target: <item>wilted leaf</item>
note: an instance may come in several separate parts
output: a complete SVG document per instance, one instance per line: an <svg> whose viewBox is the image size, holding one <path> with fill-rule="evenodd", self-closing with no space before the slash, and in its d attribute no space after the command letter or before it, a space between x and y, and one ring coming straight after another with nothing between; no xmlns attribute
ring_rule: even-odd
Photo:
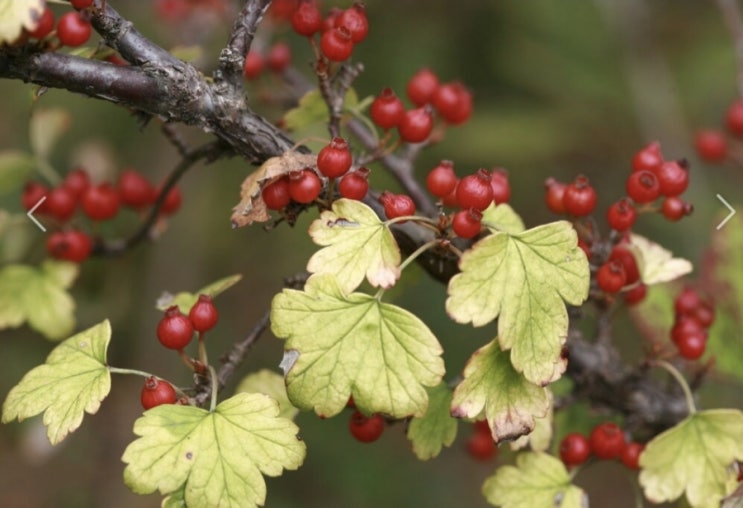
<svg viewBox="0 0 743 508"><path fill-rule="evenodd" d="M510 361L532 383L544 385L560 377L565 368L565 361L561 356L561 350L567 334L568 318L564 302L577 306L587 298L589 285L589 266L585 255L577 245L577 235L571 224L564 220L540 226L517 234L496 233L481 240L462 256L460 263L461 272L450 279L446 307L449 314L457 322L483 326L498 317L498 339L502 348L511 350Z"/></svg>
<svg viewBox="0 0 743 508"><path fill-rule="evenodd" d="M34 169L34 159L26 152L11 150L0 152L0 195L18 191Z"/></svg>
<svg viewBox="0 0 743 508"><path fill-rule="evenodd" d="M407 431L407 437L412 443L414 453L420 460L427 460L438 456L444 446L448 447L454 442L457 433L458 421L450 416L450 406L452 398L452 392L445 383L427 389L429 400L428 408L423 416L412 418Z"/></svg>
<svg viewBox="0 0 743 508"><path fill-rule="evenodd" d="M30 31L35 29L44 10L45 4L44 0L0 0L0 45L7 43L12 43L17 40L24 28Z"/></svg>
<svg viewBox="0 0 743 508"><path fill-rule="evenodd" d="M231 220L233 228L249 225L255 222L266 222L271 218L261 195L262 188L292 171L300 170L307 167L315 170L317 160L315 154L305 154L293 151L288 151L282 155L269 159L243 181L240 193L241 201L233 209Z"/></svg>
<svg viewBox="0 0 743 508"><path fill-rule="evenodd" d="M173 494L168 506L178 506L179 496L191 507L237 507L260 506L265 503L266 487L263 475L280 476L284 469L295 470L303 463L307 447L297 436L298 428L291 420L280 417L278 404L267 395L240 393L218 404L214 412L191 406L173 405L161 405L147 411L134 423L134 433L140 437L127 447L121 459L127 464L124 474L125 483L137 494L148 494L158 490L164 495Z"/></svg>
<svg viewBox="0 0 743 508"><path fill-rule="evenodd" d="M428 404L428 396L424 387L437 386L445 373L441 346L426 325L412 313L365 294L355 293L346 296L332 275L313 275L307 282L303 291L285 289L273 298L271 315L272 331L277 337L286 338L285 352L296 351L295 360L288 368L286 379L289 397L293 404L301 409L314 410L318 415L330 417L344 409L351 394L358 408L370 413L379 412L399 418L424 415Z"/></svg>
<svg viewBox="0 0 743 508"><path fill-rule="evenodd" d="M298 106L288 111L284 117L284 125L287 130L298 130L319 122L327 122L329 115L329 111L326 103L318 89L313 89L305 94L300 100ZM353 89L349 89L344 99L344 109L354 109L358 102L357 95Z"/></svg>
<svg viewBox="0 0 743 508"><path fill-rule="evenodd" d="M550 392L547 393L550 395L549 409L546 415L542 417L534 417L535 426L533 431L511 443L511 449L515 451L520 450L528 446L533 451L538 452L547 451L550 446L553 434L553 416L552 397Z"/></svg>
<svg viewBox="0 0 743 508"><path fill-rule="evenodd" d="M288 398L283 376L268 369L264 369L250 374L244 377L235 390L236 393L262 393L269 396L278 402L280 410L279 416L290 419L293 419L299 411L297 408L292 405Z"/></svg>
<svg viewBox="0 0 743 508"><path fill-rule="evenodd" d="M224 278L205 286L194 293L184 292L180 292L175 295L169 293L165 293L159 297L156 303L156 308L163 311L173 305L177 305L182 313L188 314L192 306L197 302L199 295L204 294L214 298L234 285L241 280L242 275L236 274Z"/></svg>
<svg viewBox="0 0 743 508"><path fill-rule="evenodd" d="M487 209L483 211L482 223L493 232L503 232L511 234L516 234L524 231L525 227L522 219L508 204L504 203L496 206L492 203Z"/></svg>
<svg viewBox="0 0 743 508"><path fill-rule="evenodd" d="M59 139L69 128L71 124L71 119L70 115L66 110L59 108L52 108L50 109L36 109L30 119L30 141L32 150L35 156L43 160L48 159L50 153L56 143Z"/></svg>
<svg viewBox="0 0 743 508"><path fill-rule="evenodd" d="M3 424L16 419L20 421L44 412L43 422L47 429L47 436L52 445L59 443L71 432L75 431L81 424L85 413L94 414L98 411L101 402L110 392L110 374L106 364L106 354L111 335L111 328L107 320L62 342L52 350L45 363L29 371L18 384L9 393L3 405L2 416Z"/></svg>
<svg viewBox="0 0 743 508"><path fill-rule="evenodd" d="M649 285L672 281L691 272L693 268L692 264L688 260L681 258L674 258L671 252L659 245L639 235L631 234L630 244L629 246L635 255L641 279L644 284Z"/></svg>
<svg viewBox="0 0 743 508"><path fill-rule="evenodd" d="M349 293L358 287L365 278L374 286L388 288L394 285L400 275L401 253L390 230L378 217L372 209L360 201L345 199L340 199L333 203L332 211L326 211L310 225L309 233L314 242L325 247L313 255L307 264L307 270L313 273L329 273L334 275L343 291Z"/></svg>

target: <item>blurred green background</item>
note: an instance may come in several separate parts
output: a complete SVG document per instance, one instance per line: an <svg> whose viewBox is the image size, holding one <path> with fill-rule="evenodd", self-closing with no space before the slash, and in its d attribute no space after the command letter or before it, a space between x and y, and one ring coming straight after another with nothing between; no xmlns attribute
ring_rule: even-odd
<svg viewBox="0 0 743 508"><path fill-rule="evenodd" d="M492 1L402 0L395 2L367 1L371 33L353 54L367 69L355 86L361 98L390 85L402 96L407 78L420 68L428 65L445 81L460 79L475 93L475 112L469 124L449 130L443 142L423 152L416 169L422 177L442 158L453 160L460 176L481 167L505 166L511 174L512 204L530 226L553 219L543 204L543 181L550 175L566 182L582 172L599 190L601 210L620 197L633 153L651 140L660 140L666 158L689 158L693 179L686 198L694 203L696 213L679 224L643 215L636 230L698 263L724 210L714 196L719 192L732 202L743 203L740 168L709 167L696 159L692 137L696 128L720 125L726 107L735 96L735 65L732 45L716 4L697 0ZM286 276L300 271L314 248L305 233L310 218L304 216L293 230L283 225L269 234L258 227L230 230L229 217L250 166L237 159L194 168L182 182L184 205L158 243L139 247L121 258L86 261L74 290L79 330L110 317L114 333L109 355L111 365L145 369L186 385L190 380L176 356L160 348L154 330L160 315L153 303L162 291L194 290L225 275L243 273L243 281L217 300L222 318L208 345L214 358L251 329ZM482 482L509 453L504 450L497 462L477 463L463 451L470 428L461 425L458 440L437 459L422 463L413 456L401 425L391 427L375 445L360 445L348 434L346 413L325 422L305 413L297 418L309 451L303 468L268 481L268 507L486 507L480 491ZM0 506L14 508L57 507L159 507L159 496L137 497L123 485L121 454L133 437L130 426L140 413L140 379L118 376L98 415L85 418L81 429L53 450L47 445L40 419L0 427ZM156 120L144 127L125 109L52 89L43 95L37 107L63 106L71 111L74 124L54 153L52 163L62 174L81 161L100 179L113 178L119 170L132 166L159 182L177 162L177 153L160 134ZM456 326L443 314L444 289L416 269L393 299L422 317L443 342L450 377L460 372L469 354L490 339L491 330ZM158 20L151 1L108 0L144 33L165 46L204 44L205 50L198 64L209 73L229 28L227 20L202 10L178 24ZM26 371L42 362L53 345L26 328L0 333L0 395L4 396ZM33 87L0 80L0 149L28 147L27 129ZM587 488L593 506L621 507L633 505L632 478L615 464L599 464L578 475L577 482ZM283 344L268 334L252 350L242 372L278 365ZM287 40L293 47L296 66L307 70L311 53L305 41L280 27L271 38ZM30 226L17 234L33 239L24 261L36 262L44 257L43 235ZM257 99L277 88L273 76L247 86ZM116 222L106 235L125 234L137 225L133 213ZM18 194L0 196L0 207L15 212L21 211ZM192 144L208 138L203 133L179 129ZM740 406L740 396L722 389L722 402ZM372 177L373 185L395 187L379 170ZM256 101L255 108L276 120L279 112Z"/></svg>

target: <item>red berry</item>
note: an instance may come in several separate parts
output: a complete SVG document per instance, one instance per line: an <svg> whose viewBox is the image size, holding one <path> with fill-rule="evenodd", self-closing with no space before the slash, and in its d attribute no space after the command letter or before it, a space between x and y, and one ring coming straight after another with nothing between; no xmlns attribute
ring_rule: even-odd
<svg viewBox="0 0 743 508"><path fill-rule="evenodd" d="M263 70L265 64L263 56L260 53L250 50L246 56L244 64L244 74L245 78L251 80L257 78Z"/></svg>
<svg viewBox="0 0 743 508"><path fill-rule="evenodd" d="M467 439L466 448L469 455L474 458L481 461L486 461L492 459L496 454L497 448L490 433L475 432Z"/></svg>
<svg viewBox="0 0 743 508"><path fill-rule="evenodd" d="M567 213L576 217L583 217L591 214L595 207L597 199L596 192L590 184L588 179L584 175L579 175L572 183L566 186L563 197L563 205Z"/></svg>
<svg viewBox="0 0 743 508"><path fill-rule="evenodd" d="M735 100L729 107L726 114L726 126L731 133L737 136L743 136L743 101L739 100Z"/></svg>
<svg viewBox="0 0 743 508"><path fill-rule="evenodd" d="M397 126L405 115L405 109L403 103L391 88L384 88L379 96L378 95L372 103L369 111L372 121L381 128L386 130Z"/></svg>
<svg viewBox="0 0 743 508"><path fill-rule="evenodd" d="M145 410L164 404L174 404L177 399L177 395L173 386L169 383L154 376L151 376L146 379L141 392L141 404Z"/></svg>
<svg viewBox="0 0 743 508"><path fill-rule="evenodd" d="M291 22L294 31L300 35L311 37L322 28L323 20L322 15L319 10L317 4L314 0L302 1L292 15Z"/></svg>
<svg viewBox="0 0 743 508"><path fill-rule="evenodd" d="M579 238L578 243L579 248L583 251L589 260L592 256L592 249L590 245L582 239Z"/></svg>
<svg viewBox="0 0 743 508"><path fill-rule="evenodd" d="M564 464L569 467L581 465L589 458L591 450L588 439L584 435L577 433L569 433L561 440L559 448L559 455Z"/></svg>
<svg viewBox="0 0 743 508"><path fill-rule="evenodd" d="M678 345L682 338L687 336L700 334L704 333L704 328L700 322L692 315L677 316L676 321L673 326L670 333L671 341Z"/></svg>
<svg viewBox="0 0 743 508"><path fill-rule="evenodd" d="M640 470L639 462L639 458L645 447L645 445L637 442L630 442L625 446L620 455L621 462L629 469L634 470Z"/></svg>
<svg viewBox="0 0 743 508"><path fill-rule="evenodd" d="M640 276L638 266L634 254L627 248L620 244L613 248L609 256L608 261L617 261L623 265L626 277L626 284L633 284L639 280Z"/></svg>
<svg viewBox="0 0 743 508"><path fill-rule="evenodd" d="M726 159L728 150L727 140L723 132L716 130L701 130L696 133L695 140L695 146L697 153L701 159L711 163L721 163Z"/></svg>
<svg viewBox="0 0 743 508"><path fill-rule="evenodd" d="M491 186L493 194L493 200L496 205L506 203L510 200L511 190L508 178L508 172L504 169L495 167L491 174Z"/></svg>
<svg viewBox="0 0 743 508"><path fill-rule="evenodd" d="M356 409L351 416L349 423L349 429L354 438L363 443L369 443L377 440L382 434L384 430L385 422L381 416L377 414L368 417Z"/></svg>
<svg viewBox="0 0 743 508"><path fill-rule="evenodd" d="M81 168L76 168L66 175L62 185L72 191L76 199L81 199L83 195L90 185L89 177L87 172Z"/></svg>
<svg viewBox="0 0 743 508"><path fill-rule="evenodd" d="M456 196L456 189L458 186L459 180L457 179L454 189L448 194L441 199L444 206L452 208L458 207L458 204Z"/></svg>
<svg viewBox="0 0 743 508"><path fill-rule="evenodd" d="M48 253L52 258L80 263L87 259L90 255L92 251L92 241L85 233L75 230L59 232L52 233L47 239L46 248Z"/></svg>
<svg viewBox="0 0 743 508"><path fill-rule="evenodd" d="M627 198L623 198L610 206L607 212L607 221L611 228L619 232L623 232L629 230L633 225L637 217L637 214L632 203Z"/></svg>
<svg viewBox="0 0 743 508"><path fill-rule="evenodd" d="M674 301L674 310L677 315L693 315L697 308L701 306L703 302L697 291L690 287L686 287L676 297Z"/></svg>
<svg viewBox="0 0 743 508"><path fill-rule="evenodd" d="M112 218L118 213L120 205L120 201L118 193L114 187L108 183L102 183L98 185L89 187L82 196L82 207L85 214L92 219L98 221L107 220Z"/></svg>
<svg viewBox="0 0 743 508"><path fill-rule="evenodd" d="M322 189L322 183L316 173L308 167L300 171L294 171L289 174L289 194L292 200L298 203L307 204L313 202L319 195Z"/></svg>
<svg viewBox="0 0 743 508"><path fill-rule="evenodd" d="M81 16L79 12L74 11L63 14L59 19L57 25L57 35L62 45L73 47L77 47L86 43L89 39L92 33L92 28L89 22Z"/></svg>
<svg viewBox="0 0 743 508"><path fill-rule="evenodd" d="M180 311L178 307L174 305L168 308L157 326L157 335L159 340L163 346L169 349L180 350L186 347L190 342L192 338L194 330L191 320Z"/></svg>
<svg viewBox="0 0 743 508"><path fill-rule="evenodd" d="M461 210L455 214L452 219L452 229L456 235L462 238L467 239L475 237L480 232L481 228L482 213L478 210L473 208L470 208L465 210Z"/></svg>
<svg viewBox="0 0 743 508"><path fill-rule="evenodd" d="M641 283L634 287L630 290L624 293L624 298L625 302L629 305L634 305L644 300L647 294L647 286Z"/></svg>
<svg viewBox="0 0 743 508"><path fill-rule="evenodd" d="M624 434L618 425L612 422L606 422L596 426L591 433L589 440L591 452L600 459L613 459L619 457L625 446L625 439Z"/></svg>
<svg viewBox="0 0 743 508"><path fill-rule="evenodd" d="M707 337L706 332L698 332L689 334L682 335L676 343L680 355L687 360L695 360L701 357L704 353L706 345Z"/></svg>
<svg viewBox="0 0 743 508"><path fill-rule="evenodd" d="M344 11L337 7L331 7L322 23L321 31L324 33L326 31L331 30L336 27L335 22L336 18Z"/></svg>
<svg viewBox="0 0 743 508"><path fill-rule="evenodd" d="M291 199L289 192L289 178L285 176L265 186L262 190L262 198L267 208L271 210L280 210L287 206L290 203Z"/></svg>
<svg viewBox="0 0 743 508"><path fill-rule="evenodd" d="M487 208L493 200L493 189L491 185L491 174L486 170L481 167L476 173L463 177L458 184L456 190L457 202L462 209L474 208L478 210L483 210Z"/></svg>
<svg viewBox="0 0 743 508"><path fill-rule="evenodd" d="M693 316L700 325L706 328L711 327L714 322L715 315L714 308L710 305L705 302L698 307L694 310Z"/></svg>
<svg viewBox="0 0 743 508"><path fill-rule="evenodd" d="M89 7L93 5L93 0L70 0L71 5L76 9L84 9Z"/></svg>
<svg viewBox="0 0 743 508"><path fill-rule="evenodd" d="M483 434L491 436L491 430L487 420L476 420L473 424L474 431L477 433Z"/></svg>
<svg viewBox="0 0 743 508"><path fill-rule="evenodd" d="M120 174L117 185L121 201L123 205L136 209L142 208L152 204L155 197L155 189L145 176L133 169L126 169Z"/></svg>
<svg viewBox="0 0 743 508"><path fill-rule="evenodd" d="M155 8L159 17L169 22L181 21L188 17L191 11L190 3L186 0L156 0Z"/></svg>
<svg viewBox="0 0 743 508"><path fill-rule="evenodd" d="M419 143L425 141L429 136L433 128L433 117L430 110L426 106L406 111L403 117L397 127L400 138L404 141L410 143Z"/></svg>
<svg viewBox="0 0 743 508"><path fill-rule="evenodd" d="M626 275L623 265L617 261L609 261L601 266L596 274L596 278L599 288L606 293L617 293L626 283Z"/></svg>
<svg viewBox="0 0 743 508"><path fill-rule="evenodd" d="M644 170L653 171L659 169L664 160L661 151L659 142L655 141L648 144L634 155L632 162L633 171L640 171Z"/></svg>
<svg viewBox="0 0 743 508"><path fill-rule="evenodd" d="M398 217L413 215L415 214L415 205L413 201L409 196L401 194L394 194L385 190L380 196L379 199L383 206L387 219L394 219Z"/></svg>
<svg viewBox="0 0 743 508"><path fill-rule="evenodd" d="M431 99L433 105L444 120L453 125L458 125L467 121L470 117L473 111L472 96L471 92L462 84L458 82L443 84L436 89Z"/></svg>
<svg viewBox="0 0 743 508"><path fill-rule="evenodd" d="M627 193L635 202L640 204L649 203L655 200L660 194L660 186L655 173L647 170L635 171L627 178L626 185L626 189Z"/></svg>
<svg viewBox="0 0 743 508"><path fill-rule="evenodd" d="M676 196L672 196L664 199L661 208L661 212L666 219L673 222L677 221L693 212L693 205L684 201Z"/></svg>
<svg viewBox="0 0 743 508"><path fill-rule="evenodd" d="M411 77L407 84L406 91L409 98L416 106L420 107L430 102L432 98L439 86L439 79L429 68L423 68Z"/></svg>
<svg viewBox="0 0 743 508"><path fill-rule="evenodd" d="M278 42L271 47L266 58L266 62L270 70L277 73L283 72L291 63L291 58L292 56L290 47L287 43L283 42Z"/></svg>
<svg viewBox="0 0 743 508"><path fill-rule="evenodd" d="M429 172L426 178L426 184L428 189L431 194L439 198L443 198L452 192L457 186L458 180L453 168L453 162L448 160L442 160L436 167Z"/></svg>
<svg viewBox="0 0 743 508"><path fill-rule="evenodd" d="M217 323L219 316L218 312L212 301L212 298L208 295L200 294L198 300L190 309L188 317L195 330L202 333L207 331L214 327Z"/></svg>
<svg viewBox="0 0 743 508"><path fill-rule="evenodd" d="M54 29L55 19L53 12L47 6L40 17L38 18L36 28L28 33L29 35L34 38L41 40L48 36L52 31Z"/></svg>
<svg viewBox="0 0 743 508"><path fill-rule="evenodd" d="M688 170L685 166L686 162L669 161L663 163L660 168L655 173L657 177L661 195L666 196L677 196L683 193L688 186L689 180Z"/></svg>
<svg viewBox="0 0 743 508"><path fill-rule="evenodd" d="M343 26L339 26L327 31L323 32L320 42L320 48L323 55L331 61L340 62L349 58L353 51L353 43L351 34L347 28Z"/></svg>
<svg viewBox="0 0 743 508"><path fill-rule="evenodd" d="M298 0L273 0L270 5L268 13L274 18L278 20L288 21L290 22L294 13L298 7Z"/></svg>
<svg viewBox="0 0 743 508"><path fill-rule="evenodd" d="M563 214L567 212L564 205L564 194L567 187L567 184L560 182L553 178L548 178L545 182L545 187L546 191L545 198L545 202L549 210L557 214Z"/></svg>
<svg viewBox="0 0 743 508"><path fill-rule="evenodd" d="M344 26L350 32L352 40L354 44L358 43L364 40L368 34L369 26L364 5L357 1L353 6L343 11L335 17L334 23L336 27Z"/></svg>
<svg viewBox="0 0 743 508"><path fill-rule="evenodd" d="M182 196L179 187L175 184L168 192L160 208L160 213L164 215L172 215L180 208L182 201ZM165 184L163 181L156 189L156 196L160 195Z"/></svg>
<svg viewBox="0 0 743 508"><path fill-rule="evenodd" d="M344 198L356 200L362 200L366 195L369 189L368 176L370 172L368 168L362 167L354 171L346 174L340 181L339 188L340 195Z"/></svg>
<svg viewBox="0 0 743 508"><path fill-rule="evenodd" d="M65 222L71 218L75 211L77 206L77 201L73 192L64 186L60 186L51 190L47 196L46 204L47 208L47 212L61 222Z"/></svg>
<svg viewBox="0 0 743 508"><path fill-rule="evenodd" d="M345 140L339 137L334 137L328 145L321 149L317 158L317 166L319 171L325 176L329 178L336 178L345 174L350 168L352 164L352 156Z"/></svg>
<svg viewBox="0 0 743 508"><path fill-rule="evenodd" d="M49 191L47 187L37 182L30 181L25 184L21 199L23 207L25 210L29 211L38 204L40 200L46 196L46 198L36 209L35 213L40 214L44 214L48 213L48 197Z"/></svg>

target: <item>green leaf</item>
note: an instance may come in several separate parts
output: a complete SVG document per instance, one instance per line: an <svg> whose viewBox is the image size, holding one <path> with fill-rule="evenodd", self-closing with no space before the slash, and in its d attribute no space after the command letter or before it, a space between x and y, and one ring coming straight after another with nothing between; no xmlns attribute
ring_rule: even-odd
<svg viewBox="0 0 743 508"><path fill-rule="evenodd" d="M630 243L630 247L635 255L642 282L647 285L651 285L671 281L689 273L693 270L693 266L688 260L681 258L674 258L671 252L644 237L635 234L631 234Z"/></svg>
<svg viewBox="0 0 743 508"><path fill-rule="evenodd" d="M427 326L412 313L364 294L356 293L345 295L332 275L315 275L308 280L303 291L285 289L273 298L271 314L272 330L277 337L286 338L284 361L288 394L293 404L301 409L312 409L319 415L327 417L337 414L345 408L351 394L360 409L370 413L383 413L398 418L424 415L428 404L428 396L424 387L437 386L445 372L441 346Z"/></svg>
<svg viewBox="0 0 743 508"><path fill-rule="evenodd" d="M7 43L12 43L17 40L24 28L31 30L35 29L39 19L44 10L45 5L44 0L0 0L0 45Z"/></svg>
<svg viewBox="0 0 743 508"><path fill-rule="evenodd" d="M718 506L720 500L734 490L735 484L730 483L730 476L735 476L729 468L734 460L743 460L743 412L729 409L718 409L699 412L691 415L672 428L660 434L649 442L640 457L641 470L639 480L646 497L654 503L677 500L684 492L691 506Z"/></svg>
<svg viewBox="0 0 743 508"><path fill-rule="evenodd" d="M280 417L278 403L266 395L240 393L218 404L214 412L191 406L173 405L161 405L147 411L134 423L134 433L140 437L127 447L121 459L127 464L124 474L125 483L137 494L148 494L158 490L164 495L173 494L167 506L177 506L181 496L188 507L243 507L264 505L267 487L262 475L280 476L284 469L295 470L301 465L306 454L306 446L297 436L298 428L291 420Z"/></svg>
<svg viewBox="0 0 743 508"><path fill-rule="evenodd" d="M564 220L533 228L518 234L497 233L482 239L463 255L460 261L461 272L451 279L448 287L447 312L457 322L483 326L498 317L498 339L502 348L511 350L510 363L532 383L544 385L559 378L565 368L566 362L561 356L561 348L565 341L568 327L568 316L563 300L569 304L579 305L587 298L589 286L589 266L585 255L577 245L577 235L571 224Z"/></svg>
<svg viewBox="0 0 743 508"><path fill-rule="evenodd" d="M390 230L377 216L372 209L360 201L344 199L333 202L332 211L326 211L310 225L309 233L315 243L325 247L313 255L307 264L307 270L313 273L329 273L334 275L343 291L349 293L358 287L365 277L373 286L387 288L393 286L399 277L401 257L399 249Z"/></svg>
<svg viewBox="0 0 743 508"><path fill-rule="evenodd" d="M82 422L84 413L94 414L98 411L101 402L110 392L110 374L106 364L106 354L111 335L110 323L106 320L62 342L52 350L45 363L29 371L18 384L9 393L2 407L2 422L7 423L17 418L20 421L44 412L43 422L47 429L47 436L52 445L58 444L70 433L76 430Z"/></svg>
<svg viewBox="0 0 743 508"><path fill-rule="evenodd" d="M501 232L512 234L517 234L524 231L525 227L522 219L508 204L504 203L496 206L492 203L487 209L483 211L482 223L494 233Z"/></svg>
<svg viewBox="0 0 743 508"><path fill-rule="evenodd" d="M69 128L71 124L71 119L70 115L66 110L59 108L52 108L48 109L36 109L30 120L30 140L32 151L36 157L43 160L47 160L52 149L59 139Z"/></svg>
<svg viewBox="0 0 743 508"><path fill-rule="evenodd" d="M18 191L24 182L28 180L30 174L34 168L34 159L28 154L22 151L9 150L0 152L0 195Z"/></svg>
<svg viewBox="0 0 743 508"><path fill-rule="evenodd" d="M184 488L181 488L162 499L161 508L187 508L185 500L185 492Z"/></svg>
<svg viewBox="0 0 743 508"><path fill-rule="evenodd" d="M42 334L49 339L55 340L64 338L72 332L75 326L74 301L65 289L69 288L78 273L79 267L73 263L46 260L40 268L17 264L8 265L0 270L0 328L16 328L27 322L29 326Z"/></svg>
<svg viewBox="0 0 743 508"><path fill-rule="evenodd" d="M451 407L452 416L462 418L476 418L484 410L495 441L512 440L531 432L535 426L535 417L544 417L549 409L550 401L548 390L529 382L513 368L507 352L501 351L498 342L494 340L474 353L465 367L463 375L464 379L455 389Z"/></svg>
<svg viewBox="0 0 743 508"><path fill-rule="evenodd" d="M166 292L157 299L156 308L163 311L173 305L177 305L182 313L187 314L198 299L199 295L204 294L214 298L234 285L241 280L242 275L238 274L229 276L203 287L194 293L184 292L180 292L174 295Z"/></svg>
<svg viewBox="0 0 743 508"><path fill-rule="evenodd" d="M438 385L427 389L429 400L428 408L423 416L413 418L408 427L407 436L412 443L414 453L420 460L427 460L438 456L444 446L450 447L457 435L458 420L450 416L450 406L452 398L452 392L444 382Z"/></svg>
<svg viewBox="0 0 743 508"><path fill-rule="evenodd" d="M287 130L299 130L319 122L326 122L329 117L329 111L326 103L318 89L313 89L305 94L300 100L298 106L288 111L284 117L284 125ZM344 110L353 110L358 103L358 99L356 93L353 89L349 89L344 99Z"/></svg>
<svg viewBox="0 0 743 508"><path fill-rule="evenodd" d="M563 463L555 457L542 452L526 452L518 455L516 459L516 466L506 465L497 469L495 474L486 480L483 486L483 493L489 503L495 506L500 506L504 508L530 508L541 507L582 508L588 505L587 497L583 490L571 484L570 477Z"/></svg>
<svg viewBox="0 0 743 508"><path fill-rule="evenodd" d="M267 369L263 369L245 376L235 389L236 393L262 393L269 396L278 402L280 410L279 416L290 419L294 419L299 410L291 404L287 395L286 388L283 377L278 373Z"/></svg>

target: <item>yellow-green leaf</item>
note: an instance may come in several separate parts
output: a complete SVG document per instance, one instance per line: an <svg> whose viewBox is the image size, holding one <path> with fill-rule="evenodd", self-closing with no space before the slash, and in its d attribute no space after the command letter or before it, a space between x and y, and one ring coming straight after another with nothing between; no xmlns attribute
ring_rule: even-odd
<svg viewBox="0 0 743 508"><path fill-rule="evenodd" d="M110 392L110 373L106 365L106 354L111 335L111 328L107 320L62 342L54 348L44 363L28 372L19 383L9 393L3 405L2 414L3 424L16 419L20 421L44 412L43 422L47 429L47 435L51 444L55 445L80 426L85 413L94 414L98 411L101 402Z"/></svg>
<svg viewBox="0 0 743 508"><path fill-rule="evenodd" d="M325 247L313 255L307 264L307 270L313 273L330 273L334 275L343 291L349 293L358 287L365 277L373 286L387 288L393 286L401 274L399 267L401 260L400 251L389 228L381 221L372 209L360 201L344 199L334 201L332 211L326 211L310 225L309 233L315 243Z"/></svg>
<svg viewBox="0 0 743 508"><path fill-rule="evenodd" d="M585 508L588 504L587 497L583 490L571 484L570 477L563 463L553 456L540 452L523 452L516 457L516 466L506 465L497 469L495 474L486 480L483 486L483 494L491 505L507 508Z"/></svg>
<svg viewBox="0 0 743 508"><path fill-rule="evenodd" d="M364 294L343 292L332 275L313 275L307 282L303 291L285 289L273 298L271 314L272 330L278 338L288 338L284 347L286 357L290 359L285 371L289 398L295 406L328 417L337 414L346 407L349 396L353 395L356 405L364 411L384 413L399 418L424 415L428 404L428 395L424 387L435 386L440 382L445 372L441 346L427 326L412 313Z"/></svg>
<svg viewBox="0 0 743 508"><path fill-rule="evenodd" d="M47 160L54 146L59 139L69 128L71 124L71 119L70 115L66 110L59 108L52 108L48 109L36 109L30 119L29 133L31 146L34 155L40 159Z"/></svg>
<svg viewBox="0 0 743 508"><path fill-rule="evenodd" d="M44 0L0 0L0 45L16 41L24 28L30 31L35 29L42 14L45 6Z"/></svg>
<svg viewBox="0 0 743 508"><path fill-rule="evenodd" d="M295 470L302 464L306 453L306 446L297 436L298 428L291 420L280 417L278 403L266 395L240 393L218 404L214 412L191 406L173 405L161 405L147 411L134 423L134 433L140 437L127 446L122 458L127 465L124 472L125 483L137 494L148 494L157 490L164 495L171 495L166 506L180 506L180 498L191 508L262 506L265 502L266 486L263 476L280 476L284 469Z"/></svg>
<svg viewBox="0 0 743 508"><path fill-rule="evenodd" d="M498 340L502 348L511 350L510 361L532 383L544 385L560 377L565 368L565 361L561 356L561 349L566 339L569 318L564 304L580 305L587 297L589 286L589 266L585 255L578 245L577 235L571 224L565 221L559 221L514 234L499 232L482 239L463 255L460 261L461 272L451 279L448 287L447 312L457 322L483 326L498 317Z"/></svg>
<svg viewBox="0 0 743 508"><path fill-rule="evenodd" d="M548 390L530 382L514 369L508 357L508 353L501 350L498 343L494 340L474 353L464 369L463 380L455 389L451 406L451 414L456 417L465 418L476 418L484 410L495 441L512 440L531 432L535 426L535 417L544 417L549 409L550 401Z"/></svg>
<svg viewBox="0 0 743 508"><path fill-rule="evenodd" d="M647 445L640 457L641 472L639 480L646 497L654 503L673 501L685 494L692 507L718 506L721 499L733 491L735 484L729 481L733 474L729 468L734 460L743 461L743 412L737 410L719 409L699 412L691 415L675 426L652 439Z"/></svg>
<svg viewBox="0 0 743 508"><path fill-rule="evenodd" d="M550 396L549 410L545 416L541 417L535 417L535 426L533 431L511 443L510 448L515 451L523 449L528 446L532 451L540 452L548 450L553 436L553 419L554 413L552 403L552 393L548 392Z"/></svg>
<svg viewBox="0 0 743 508"><path fill-rule="evenodd" d="M241 280L242 275L238 274L229 276L203 287L194 293L184 292L180 292L174 295L166 292L157 299L156 306L159 310L166 310L169 306L177 305L182 313L187 314L198 299L199 295L204 294L213 298L225 291Z"/></svg>
<svg viewBox="0 0 743 508"><path fill-rule="evenodd" d="M56 340L66 337L73 331L75 325L74 308L74 301L66 290L71 285L78 273L78 264L48 260L44 262L40 268L17 264L8 265L0 270L0 329L18 327L25 323L49 339Z"/></svg>
<svg viewBox="0 0 743 508"><path fill-rule="evenodd" d="M298 106L288 111L284 117L284 124L286 129L291 130L298 130L319 122L327 122L329 115L329 111L326 103L318 89L313 89L305 94L300 100ZM344 109L354 109L359 100L354 90L349 88L344 99Z"/></svg>
<svg viewBox="0 0 743 508"><path fill-rule="evenodd" d="M492 203L487 209L483 211L482 224L493 232L503 232L511 234L516 234L524 231L525 227L522 219L508 204L504 203L496 206Z"/></svg>
<svg viewBox="0 0 743 508"><path fill-rule="evenodd" d="M0 153L0 195L18 191L24 182L28 180L30 174L34 168L34 160L28 153L15 150L7 150Z"/></svg>
<svg viewBox="0 0 743 508"><path fill-rule="evenodd" d="M630 247L636 258L641 280L644 284L649 285L672 281L691 272L693 268L692 264L688 260L681 258L674 258L670 251L640 235L632 234L630 240Z"/></svg>
<svg viewBox="0 0 743 508"><path fill-rule="evenodd" d="M428 408L423 416L413 418L409 425L407 432L408 439L412 442L413 450L417 457L422 460L427 460L438 456L444 446L450 447L457 435L458 420L450 416L450 406L452 398L452 392L444 382L438 385L427 389L429 400Z"/></svg>
<svg viewBox="0 0 743 508"><path fill-rule="evenodd" d="M287 395L284 379L279 373L267 369L263 369L245 376L235 389L236 393L262 393L271 397L279 403L280 411L279 416L286 418L292 419L298 414L298 409L291 404Z"/></svg>

